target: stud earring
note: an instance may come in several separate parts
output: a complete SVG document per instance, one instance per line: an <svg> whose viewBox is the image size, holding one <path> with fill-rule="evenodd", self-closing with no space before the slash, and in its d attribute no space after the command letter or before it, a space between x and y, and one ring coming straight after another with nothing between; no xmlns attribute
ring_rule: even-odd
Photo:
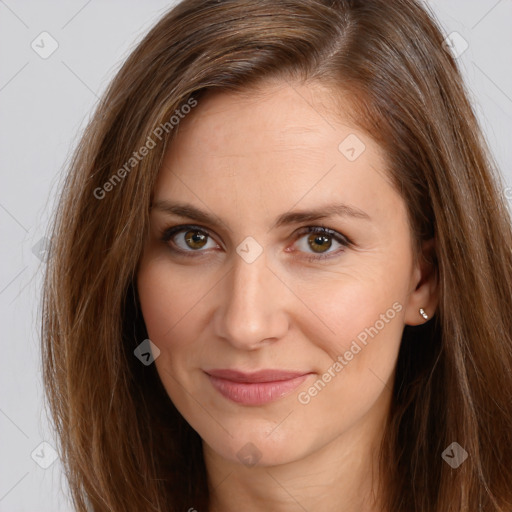
<svg viewBox="0 0 512 512"><path fill-rule="evenodd" d="M425 312L423 308L421 308L420 307L419 312L422 316L424 319L428 319L429 317Z"/></svg>

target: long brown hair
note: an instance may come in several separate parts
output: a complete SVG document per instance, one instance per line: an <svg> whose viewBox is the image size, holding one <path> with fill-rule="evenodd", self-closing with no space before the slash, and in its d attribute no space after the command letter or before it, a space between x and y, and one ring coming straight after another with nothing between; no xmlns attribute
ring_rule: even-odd
<svg viewBox="0 0 512 512"><path fill-rule="evenodd" d="M160 382L154 365L144 366L134 355L134 348L147 337L134 283L148 225L152 190L165 152L179 129L179 121L209 91L247 91L270 80L328 84L333 96L350 98L352 120L383 147L389 160L389 175L407 205L416 248L427 238L436 237L435 265L439 284L439 305L434 318L420 327L405 326L397 366L392 405L381 451L386 510L397 512L460 512L470 510L502 512L512 511L512 223L505 204L502 179L483 139L455 60L443 46L443 35L433 16L414 0L185 0L170 10L138 45L110 85L83 136L67 174L50 235L52 241L44 285L42 328L44 386L74 504L78 511L155 511L208 510L208 490L200 437L178 413ZM442 459L443 451L455 441L467 451L468 459L455 470Z"/></svg>

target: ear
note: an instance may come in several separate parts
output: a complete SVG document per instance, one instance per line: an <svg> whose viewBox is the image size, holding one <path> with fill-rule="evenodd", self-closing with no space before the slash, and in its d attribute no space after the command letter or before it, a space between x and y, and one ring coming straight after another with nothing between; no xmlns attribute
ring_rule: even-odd
<svg viewBox="0 0 512 512"><path fill-rule="evenodd" d="M406 305L405 319L405 324L413 326L422 324L430 320L436 311L438 304L438 271L436 263L436 254L435 237L423 242L418 260L412 274L411 285L412 290ZM428 319L423 318L419 311L421 307L428 316Z"/></svg>

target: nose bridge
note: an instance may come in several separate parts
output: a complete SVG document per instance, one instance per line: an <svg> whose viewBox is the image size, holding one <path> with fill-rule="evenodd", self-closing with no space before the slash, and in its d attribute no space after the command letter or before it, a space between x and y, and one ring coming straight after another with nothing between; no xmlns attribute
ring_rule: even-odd
<svg viewBox="0 0 512 512"><path fill-rule="evenodd" d="M255 348L265 340L276 339L282 336L288 327L288 322L284 308L284 297L279 287L285 286L273 274L267 266L267 255L263 252L256 260L249 263L237 254L233 255L232 269L224 283L227 288L223 295L224 299L217 312L217 334L239 348L251 349Z"/></svg>

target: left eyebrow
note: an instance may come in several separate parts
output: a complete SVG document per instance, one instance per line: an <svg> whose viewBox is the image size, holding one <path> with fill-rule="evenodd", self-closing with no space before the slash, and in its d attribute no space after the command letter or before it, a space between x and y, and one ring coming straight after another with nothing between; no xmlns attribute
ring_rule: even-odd
<svg viewBox="0 0 512 512"><path fill-rule="evenodd" d="M329 204L316 209L310 210L294 211L288 212L279 216L272 228L276 228L285 225L304 222L309 222L327 218L332 216L349 217L371 221L371 217L365 212L353 206L340 203L333 204Z"/></svg>
<svg viewBox="0 0 512 512"><path fill-rule="evenodd" d="M278 228L285 225L296 224L304 222L310 222L331 217L332 216L349 217L371 221L371 217L365 212L353 206L340 203L326 205L312 210L290 211L280 215L270 229ZM165 200L158 200L151 205L151 209L156 209L166 213L190 219L207 224L218 226L219 224L218 220L208 213L190 204L184 203L177 203Z"/></svg>

